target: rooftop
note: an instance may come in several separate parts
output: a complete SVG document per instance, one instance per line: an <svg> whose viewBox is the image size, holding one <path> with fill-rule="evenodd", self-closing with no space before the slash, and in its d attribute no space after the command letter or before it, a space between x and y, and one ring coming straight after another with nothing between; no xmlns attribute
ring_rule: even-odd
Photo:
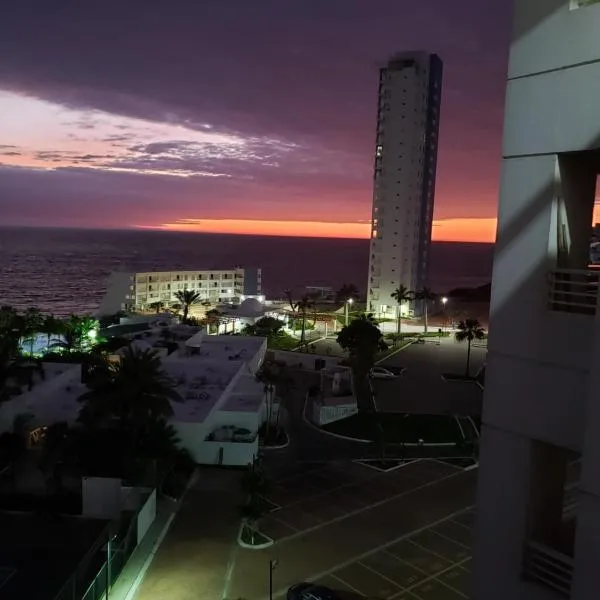
<svg viewBox="0 0 600 600"><path fill-rule="evenodd" d="M52 518L27 514L0 512L0 529L2 533L0 540L0 599L5 600L53 600L72 574L85 555L99 539L107 525L107 521L63 516Z"/></svg>
<svg viewBox="0 0 600 600"><path fill-rule="evenodd" d="M256 380L255 376L251 374L242 374L237 380L234 389L219 410L237 412L255 412L261 409L264 399L264 388L263 384Z"/></svg>

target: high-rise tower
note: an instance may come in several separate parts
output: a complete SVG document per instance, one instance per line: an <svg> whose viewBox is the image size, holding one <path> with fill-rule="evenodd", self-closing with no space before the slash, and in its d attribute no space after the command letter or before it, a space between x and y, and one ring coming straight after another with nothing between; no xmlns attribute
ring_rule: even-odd
<svg viewBox="0 0 600 600"><path fill-rule="evenodd" d="M378 113L374 173L374 186L367 308L379 316L395 317L398 305L391 295L401 284L414 291L426 285L434 200L443 64L437 55L423 52L407 52L394 55L380 71ZM409 306L402 306L403 315L409 310Z"/></svg>

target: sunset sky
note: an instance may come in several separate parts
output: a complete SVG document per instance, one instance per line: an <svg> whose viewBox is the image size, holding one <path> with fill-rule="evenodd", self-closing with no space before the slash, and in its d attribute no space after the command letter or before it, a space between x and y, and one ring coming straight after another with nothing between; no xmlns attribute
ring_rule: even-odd
<svg viewBox="0 0 600 600"><path fill-rule="evenodd" d="M102 2L21 0L2 9L0 31L0 224L87 227L132 227L221 232L368 238L379 64L396 51L421 48L440 54L445 64L434 231L436 240L490 241L494 240L506 64L510 31L510 2L503 0L225 0L106 0Z"/></svg>

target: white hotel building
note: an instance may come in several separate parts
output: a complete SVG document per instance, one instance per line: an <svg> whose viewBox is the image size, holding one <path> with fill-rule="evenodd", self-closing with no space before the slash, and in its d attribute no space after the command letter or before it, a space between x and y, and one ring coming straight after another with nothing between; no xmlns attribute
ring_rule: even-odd
<svg viewBox="0 0 600 600"><path fill-rule="evenodd" d="M382 316L395 316L398 304L391 295L401 284L414 291L426 285L434 201L443 65L438 55L423 52L406 52L395 55L380 71L374 174L374 186L368 291L368 306L370 311ZM409 309L402 306L403 313Z"/></svg>
<svg viewBox="0 0 600 600"><path fill-rule="evenodd" d="M577 600L600 599L600 327L599 270L589 269L589 243L600 162L600 0L516 0L506 98L501 185L493 279L478 496L474 600L549 600L562 597ZM569 469L572 475L575 461L576 487L571 491L566 483ZM575 510L564 513L565 498L576 498Z"/></svg>
<svg viewBox="0 0 600 600"><path fill-rule="evenodd" d="M227 270L206 270L132 273L128 272L114 272L109 277L106 293L100 305L98 315L109 315L120 311L141 310L147 309L159 302L167 307L178 302L176 293L187 289L200 293L202 300L212 304L225 303L238 303L248 298L255 298L263 302L262 289L262 277L260 268L242 268L239 267Z"/></svg>

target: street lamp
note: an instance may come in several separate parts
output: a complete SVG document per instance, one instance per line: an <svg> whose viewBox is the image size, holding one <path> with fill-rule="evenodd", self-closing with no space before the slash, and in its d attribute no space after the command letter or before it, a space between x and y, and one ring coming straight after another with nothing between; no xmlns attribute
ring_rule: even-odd
<svg viewBox="0 0 600 600"><path fill-rule="evenodd" d="M277 567L279 563L278 559L270 559L269 562L269 600L273 600L273 573L274 571Z"/></svg>
<svg viewBox="0 0 600 600"><path fill-rule="evenodd" d="M443 319L444 317L443 324L444 331L445 333L446 325L446 312L445 314L446 303L448 302L448 298L446 297L442 297L441 300L443 307Z"/></svg>
<svg viewBox="0 0 600 600"><path fill-rule="evenodd" d="M353 302L353 300L352 298L348 298L346 301L345 306L345 326L348 326L349 314L349 304L350 306Z"/></svg>

